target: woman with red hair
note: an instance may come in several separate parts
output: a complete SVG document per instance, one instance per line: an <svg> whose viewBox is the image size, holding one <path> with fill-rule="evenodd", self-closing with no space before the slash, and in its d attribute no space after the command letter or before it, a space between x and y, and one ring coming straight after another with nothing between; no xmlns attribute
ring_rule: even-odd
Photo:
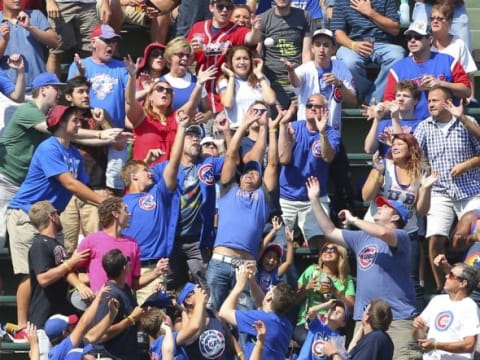
<svg viewBox="0 0 480 360"><path fill-rule="evenodd" d="M406 133L393 134L391 149L384 160L376 152L373 157L372 169L362 189L362 196L364 201L371 201L364 219L374 222L374 216L378 210L374 200L380 195L390 200L401 202L409 212L409 218L403 229L409 234L411 242L411 276L417 290L419 290L419 264L420 244L418 234L417 214L424 217L430 208L430 198L431 188L438 178L438 174L434 172L427 174L427 168L421 148L413 135Z"/></svg>

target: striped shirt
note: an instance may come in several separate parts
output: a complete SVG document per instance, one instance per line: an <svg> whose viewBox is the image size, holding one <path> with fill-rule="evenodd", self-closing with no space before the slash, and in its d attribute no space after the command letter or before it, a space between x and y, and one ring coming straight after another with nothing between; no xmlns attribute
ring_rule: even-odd
<svg viewBox="0 0 480 360"><path fill-rule="evenodd" d="M377 42L389 42L393 40L393 36L383 31L370 19L353 9L350 4L350 0L336 0L334 5L331 26L331 31L342 30L354 41L358 41L367 36L373 36ZM399 18L397 5L395 0L371 0L371 6L375 11L385 17L398 22Z"/></svg>

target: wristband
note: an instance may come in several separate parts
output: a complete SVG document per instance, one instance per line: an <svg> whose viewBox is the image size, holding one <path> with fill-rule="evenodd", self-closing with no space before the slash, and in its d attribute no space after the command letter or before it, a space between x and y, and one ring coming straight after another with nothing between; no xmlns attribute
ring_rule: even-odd
<svg viewBox="0 0 480 360"><path fill-rule="evenodd" d="M269 133L277 133L277 128L271 128L270 130L269 128Z"/></svg>
<svg viewBox="0 0 480 360"><path fill-rule="evenodd" d="M351 44L351 50L354 51L355 51L355 45L356 45L354 41L352 41Z"/></svg>
<svg viewBox="0 0 480 360"><path fill-rule="evenodd" d="M63 265L69 272L73 270L72 269L70 265L68 264L68 260L66 260L62 262Z"/></svg>
<svg viewBox="0 0 480 360"><path fill-rule="evenodd" d="M433 343L434 347L434 351L438 350L437 345L438 345L437 341L434 341L434 345Z"/></svg>
<svg viewBox="0 0 480 360"><path fill-rule="evenodd" d="M135 324L135 320L133 316L129 315L128 317L127 315L127 319L130 321L131 325L134 325Z"/></svg>
<svg viewBox="0 0 480 360"><path fill-rule="evenodd" d="M239 359L242 358L244 356L244 352L240 351L239 352L238 351L236 355Z"/></svg>

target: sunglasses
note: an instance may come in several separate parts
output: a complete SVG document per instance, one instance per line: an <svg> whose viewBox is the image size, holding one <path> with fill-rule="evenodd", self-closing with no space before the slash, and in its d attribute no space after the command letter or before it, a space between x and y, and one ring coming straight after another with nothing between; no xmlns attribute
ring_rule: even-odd
<svg viewBox="0 0 480 360"><path fill-rule="evenodd" d="M324 105L309 103L307 103L306 106L307 109L322 109L326 107Z"/></svg>
<svg viewBox="0 0 480 360"><path fill-rule="evenodd" d="M256 113L261 115L262 114L268 111L266 110L268 109L262 108L252 108L252 110Z"/></svg>
<svg viewBox="0 0 480 360"><path fill-rule="evenodd" d="M163 53L164 55L163 51L159 50L155 50L150 53L150 55L151 57L156 58L163 58Z"/></svg>
<svg viewBox="0 0 480 360"><path fill-rule="evenodd" d="M450 281L451 280L463 281L464 279L460 276L455 275L452 271L449 271L447 275L447 277Z"/></svg>
<svg viewBox="0 0 480 360"><path fill-rule="evenodd" d="M172 88L168 87L165 87L160 85L158 86L157 86L153 89L155 92L160 93L164 92L168 94L172 94L173 91Z"/></svg>
<svg viewBox="0 0 480 360"><path fill-rule="evenodd" d="M216 144L212 142L207 142L205 143L201 146L208 147L212 147L212 146L216 148Z"/></svg>
<svg viewBox="0 0 480 360"><path fill-rule="evenodd" d="M183 58L185 57L189 58L191 56L190 53L175 53L173 54L179 58Z"/></svg>
<svg viewBox="0 0 480 360"><path fill-rule="evenodd" d="M329 253L338 253L338 248L334 246L326 246L322 248L322 252Z"/></svg>
<svg viewBox="0 0 480 360"><path fill-rule="evenodd" d="M215 6L218 11L226 10L228 11L233 10L234 6L233 4L223 3L216 3Z"/></svg>
<svg viewBox="0 0 480 360"><path fill-rule="evenodd" d="M445 20L445 18L440 16L431 16L430 19L430 21L437 21L441 22Z"/></svg>
<svg viewBox="0 0 480 360"><path fill-rule="evenodd" d="M98 38L106 44L108 45L112 44L116 44L118 43L118 39L116 38L112 38L110 39Z"/></svg>
<svg viewBox="0 0 480 360"><path fill-rule="evenodd" d="M407 41L411 41L413 39L417 40L418 41L419 41L425 38L427 36L416 34L408 34L410 35L406 35L405 37Z"/></svg>

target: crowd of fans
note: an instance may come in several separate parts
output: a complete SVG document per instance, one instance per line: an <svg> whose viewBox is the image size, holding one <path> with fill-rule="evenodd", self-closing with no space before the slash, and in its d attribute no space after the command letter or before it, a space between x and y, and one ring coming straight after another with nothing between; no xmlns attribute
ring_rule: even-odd
<svg viewBox="0 0 480 360"><path fill-rule="evenodd" d="M480 127L475 119L465 114L465 107L476 103L471 76L478 69L471 55L468 21L463 0L416 1L409 26L401 29L396 0L289 0L257 1L207 0L110 0L46 1L45 6L33 1L4 0L0 16L0 105L5 123L0 136L0 246L9 246L14 273L21 279L17 289L17 324L8 324L3 341L29 342L31 359L334 359L474 359L480 327L478 308L480 259ZM372 155L371 169L361 189L362 200L370 204L364 215L357 212L342 128L342 107L359 107L372 125L364 141L365 152ZM150 28L151 41L142 53L119 57L120 30L125 22ZM424 247L434 275L434 295L428 303L424 291ZM317 263L294 264L295 248L301 246L319 251ZM450 266L452 250L463 255L462 261ZM71 62L64 82L61 62Z"/></svg>

